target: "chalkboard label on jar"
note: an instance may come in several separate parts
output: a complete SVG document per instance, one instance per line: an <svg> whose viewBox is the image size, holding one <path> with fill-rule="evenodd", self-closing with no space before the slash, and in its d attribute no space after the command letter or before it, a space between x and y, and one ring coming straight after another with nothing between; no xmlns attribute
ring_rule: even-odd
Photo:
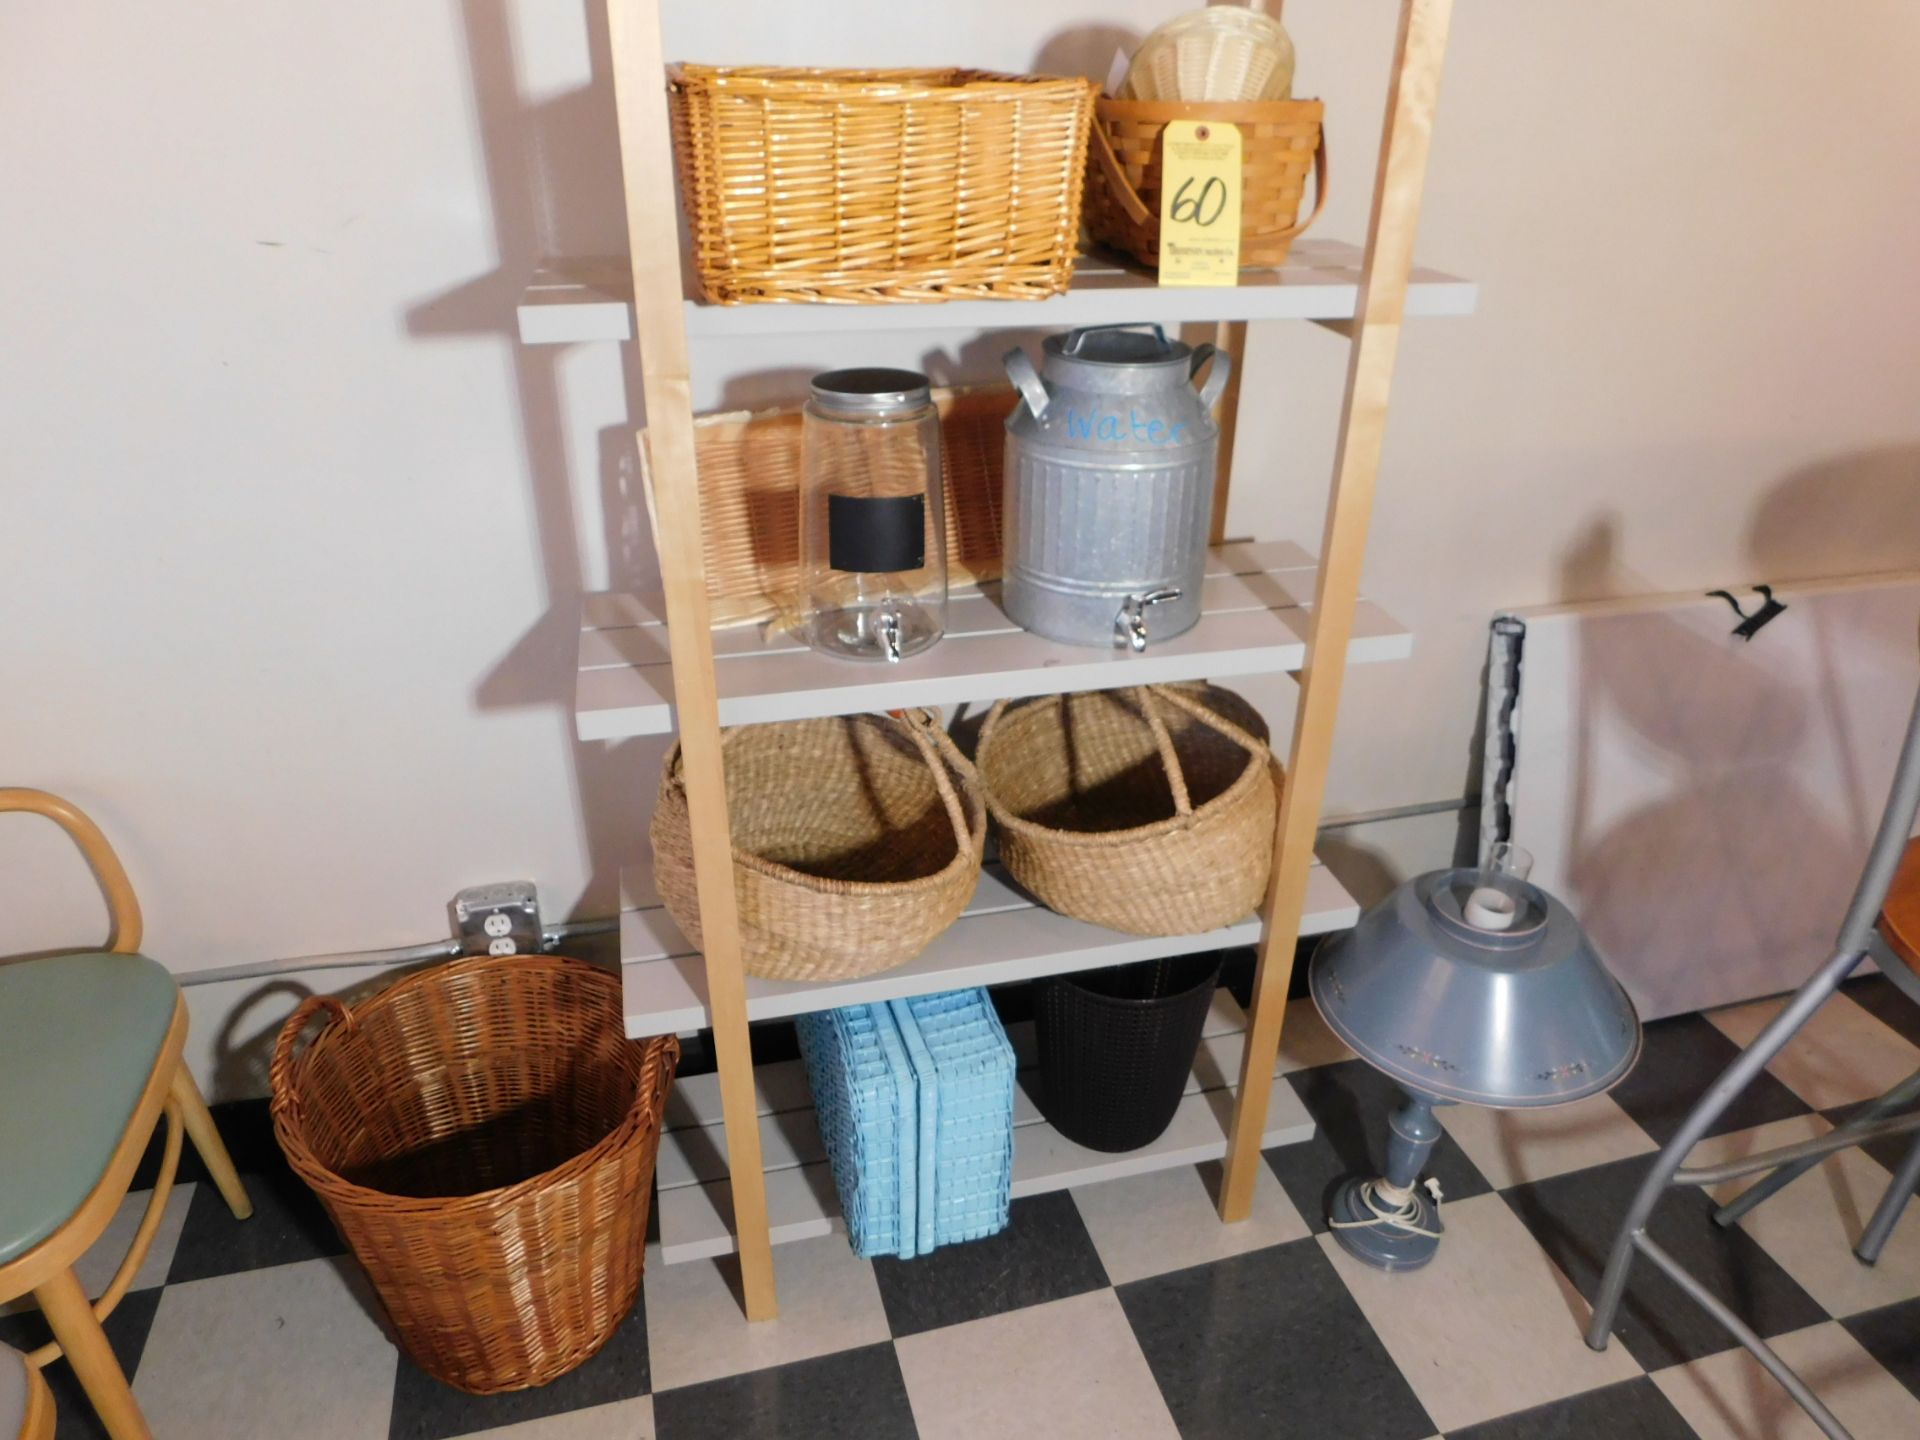
<svg viewBox="0 0 1920 1440"><path fill-rule="evenodd" d="M858 496L832 493L828 497L829 564L833 570L850 573L886 573L918 570L925 565L925 494L882 497Z"/></svg>

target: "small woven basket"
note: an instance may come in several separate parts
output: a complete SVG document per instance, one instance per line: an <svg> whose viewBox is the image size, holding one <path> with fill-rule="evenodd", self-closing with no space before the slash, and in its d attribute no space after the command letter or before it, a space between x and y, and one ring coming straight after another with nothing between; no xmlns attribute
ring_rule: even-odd
<svg viewBox="0 0 1920 1440"><path fill-rule="evenodd" d="M740 929L747 973L765 978L806 981L844 980L890 968L915 957L960 915L977 885L986 832L986 811L978 775L929 714L909 711L901 720L861 715L742 727L724 735L726 783ZM697 947L702 941L680 750L677 744L667 757L651 828L656 882L671 917Z"/></svg>
<svg viewBox="0 0 1920 1440"><path fill-rule="evenodd" d="M421 970L351 1008L330 996L311 996L294 1011L278 1037L270 1069L274 1131L292 1168L316 1194L370 1280L402 1347L423 1370L450 1385L480 1395L544 1384L577 1367L600 1348L631 1310L641 1282L651 1188L664 1106L680 1050L673 1036L632 1043L624 1037L619 978L581 961L541 955L477 956ZM302 1031L323 1010L328 1016L310 1045L296 1048Z"/></svg>
<svg viewBox="0 0 1920 1440"><path fill-rule="evenodd" d="M980 733L976 762L997 829L1000 859L1014 878L1050 908L1069 916L1132 934L1159 936L1198 934L1247 918L1263 897L1269 873L1277 799L1273 762L1257 712L1229 690L1157 687L1045 697L1012 709L1004 700L993 707Z"/></svg>
<svg viewBox="0 0 1920 1440"><path fill-rule="evenodd" d="M1190 119L1232 123L1240 128L1242 145L1241 268L1282 265L1294 240L1318 219L1327 201L1327 165L1321 100L1221 103L1103 100L1098 101L1092 139L1093 160L1088 178L1087 224L1094 239L1127 253L1147 266L1158 266L1162 152L1160 133L1171 120ZM1298 219L1309 171L1315 177L1316 205L1303 221Z"/></svg>
<svg viewBox="0 0 1920 1440"><path fill-rule="evenodd" d="M962 298L1044 298L1066 290L1077 250L1082 185L1095 87L1085 79L995 74L968 70L871 70L681 65L671 70L669 91L681 189L702 289L712 301L923 302Z"/></svg>

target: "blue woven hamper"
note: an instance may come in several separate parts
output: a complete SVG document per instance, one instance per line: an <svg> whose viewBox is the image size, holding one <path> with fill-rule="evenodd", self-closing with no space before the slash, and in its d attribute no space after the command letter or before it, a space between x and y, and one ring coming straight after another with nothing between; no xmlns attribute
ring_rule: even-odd
<svg viewBox="0 0 1920 1440"><path fill-rule="evenodd" d="M1013 1146L1012 1118L1016 1065L1012 1046L984 988L891 1002L916 1074L920 1115L918 1142L920 1157L918 1240L921 1251L996 1234L1008 1223Z"/></svg>
<svg viewBox="0 0 1920 1440"><path fill-rule="evenodd" d="M1012 1048L985 991L978 989L806 1014L795 1021L822 1132L853 1249L862 1256L914 1257L941 1245L989 1236L1006 1226L1009 1206L1015 1061Z"/></svg>
<svg viewBox="0 0 1920 1440"><path fill-rule="evenodd" d="M918 1251L918 1111L913 1074L895 1018L885 1005L849 1007L800 1015L795 1022L813 1097L851 1245L861 1257L894 1256L911 1259Z"/></svg>

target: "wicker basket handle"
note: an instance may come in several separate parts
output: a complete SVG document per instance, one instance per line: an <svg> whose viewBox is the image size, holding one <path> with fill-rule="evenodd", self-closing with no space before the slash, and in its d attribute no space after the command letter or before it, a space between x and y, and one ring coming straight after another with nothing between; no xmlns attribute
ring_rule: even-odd
<svg viewBox="0 0 1920 1440"><path fill-rule="evenodd" d="M1138 225L1147 225L1158 219L1146 206L1129 180L1102 126L1097 119L1089 129L1094 143L1095 156L1107 178L1110 193L1133 222Z"/></svg>
<svg viewBox="0 0 1920 1440"><path fill-rule="evenodd" d="M1153 686L1154 694L1243 748L1256 757L1271 758L1271 749L1268 744L1196 699L1190 694L1167 686Z"/></svg>
<svg viewBox="0 0 1920 1440"><path fill-rule="evenodd" d="M1170 733L1154 702L1162 694L1160 686L1135 687L1132 692L1153 737L1169 783L1178 817L1186 817L1192 814L1191 799Z"/></svg>
<svg viewBox="0 0 1920 1440"><path fill-rule="evenodd" d="M1147 207L1128 178L1102 126L1096 121L1090 131L1093 138L1095 156L1107 179L1110 193L1130 219L1137 225L1157 224L1158 216ZM1272 242L1291 239L1302 233L1320 218L1328 199L1328 168L1326 132L1323 124L1317 138L1313 159L1316 193L1316 204L1305 219L1279 231L1243 237L1243 244Z"/></svg>
<svg viewBox="0 0 1920 1440"><path fill-rule="evenodd" d="M965 776L972 778L973 768L930 714L924 710L887 712L889 716L901 725L931 771L934 783L954 830L957 843L964 852L971 846L971 832L964 806L952 784L948 768L949 763ZM673 779L683 787L681 750L677 743L670 754L669 762ZM722 748L745 727L734 727L721 732Z"/></svg>
<svg viewBox="0 0 1920 1440"><path fill-rule="evenodd" d="M936 789L946 809L961 853L966 853L972 846L972 835L965 809L952 783L948 765L954 765L962 775L971 777L973 769L932 715L923 709L903 712L889 712L898 720L920 753L931 772Z"/></svg>
<svg viewBox="0 0 1920 1440"><path fill-rule="evenodd" d="M1313 159L1316 196L1315 206L1305 218L1282 230L1246 237L1244 243L1268 243L1294 239L1318 220L1328 200L1328 163L1325 125L1318 135Z"/></svg>
<svg viewBox="0 0 1920 1440"><path fill-rule="evenodd" d="M321 1010L330 1011L329 1025L336 1022L352 1027L355 1022L350 1008L332 995L316 994L308 997L294 1010L279 1032L270 1065L269 1075L274 1109L280 1109L283 1097L292 1094L289 1073L295 1059L294 1048L300 1035L310 1020Z"/></svg>

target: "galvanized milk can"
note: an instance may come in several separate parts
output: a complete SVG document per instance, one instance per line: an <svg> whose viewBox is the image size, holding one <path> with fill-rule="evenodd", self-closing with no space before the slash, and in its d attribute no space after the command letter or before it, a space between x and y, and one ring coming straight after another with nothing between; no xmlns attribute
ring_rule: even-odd
<svg viewBox="0 0 1920 1440"><path fill-rule="evenodd" d="M1097 326L1050 337L1043 344L1043 375L1018 348L1005 355L1004 366L1023 397L1006 422L1003 603L1011 619L1029 631L1063 642L1144 650L1150 639L1166 639L1190 629L1198 621L1211 515L1218 434L1211 412L1230 374L1230 358L1206 344L1191 349L1156 326ZM1198 394L1190 382L1210 357L1214 363Z"/></svg>

